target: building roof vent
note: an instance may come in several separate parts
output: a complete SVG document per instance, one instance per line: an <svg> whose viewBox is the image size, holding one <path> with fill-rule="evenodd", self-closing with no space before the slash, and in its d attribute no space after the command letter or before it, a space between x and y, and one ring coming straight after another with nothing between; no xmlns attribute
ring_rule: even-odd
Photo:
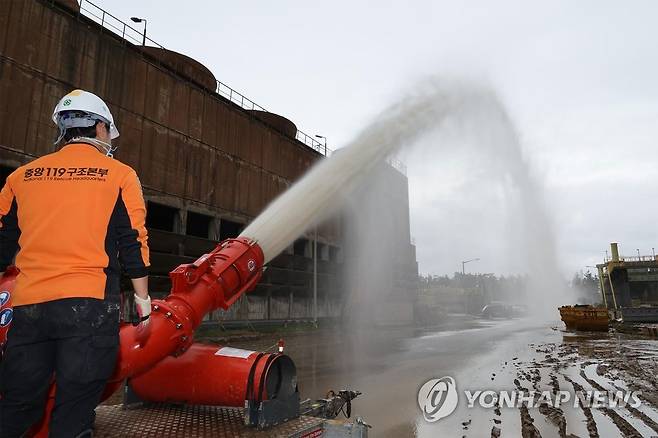
<svg viewBox="0 0 658 438"><path fill-rule="evenodd" d="M77 0L54 0L55 2L56 3L61 5L76 12L80 12L80 5Z"/></svg>
<svg viewBox="0 0 658 438"><path fill-rule="evenodd" d="M179 74L195 82L205 88L213 92L216 90L216 80L212 72L199 62L185 55L163 48L146 46L140 48L143 52L155 58L175 71Z"/></svg>
<svg viewBox="0 0 658 438"><path fill-rule="evenodd" d="M282 116L270 112L255 110L247 110L251 115L277 130L288 137L295 139L297 134L297 127L292 121Z"/></svg>

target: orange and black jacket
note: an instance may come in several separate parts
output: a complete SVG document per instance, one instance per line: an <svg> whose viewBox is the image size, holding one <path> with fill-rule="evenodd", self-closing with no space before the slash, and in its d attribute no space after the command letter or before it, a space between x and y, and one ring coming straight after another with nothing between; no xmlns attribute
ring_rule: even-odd
<svg viewBox="0 0 658 438"><path fill-rule="evenodd" d="M111 294L119 294L121 267L131 279L146 276L149 259L145 221L146 212L140 183L134 169L101 153L93 146L85 143L74 143L19 168L9 176L0 194L0 273L14 260L20 271L12 298L13 305L17 306L75 297L88 297L102 299Z"/></svg>

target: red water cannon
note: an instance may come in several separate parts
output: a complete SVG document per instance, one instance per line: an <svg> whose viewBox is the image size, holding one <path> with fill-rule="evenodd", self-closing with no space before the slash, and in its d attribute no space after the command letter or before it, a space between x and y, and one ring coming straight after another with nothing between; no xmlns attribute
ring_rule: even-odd
<svg viewBox="0 0 658 438"><path fill-rule="evenodd" d="M121 381L128 377L141 374L169 355L180 356L191 346L194 332L205 315L219 308L227 309L243 294L253 289L262 276L263 260L263 253L255 241L245 238L223 240L212 252L202 256L193 263L180 265L169 274L172 284L171 294L163 300L153 300L150 320L151 334L147 342L142 341L135 326L128 324L123 325L120 331L121 344L120 357L112 381Z"/></svg>
<svg viewBox="0 0 658 438"><path fill-rule="evenodd" d="M193 263L180 265L169 274L172 284L171 293L163 300L153 300L150 321L150 336L145 340L138 336L137 327L125 322L120 329L120 350L115 371L107 386L103 399L107 398L126 382L129 401L152 402L179 402L197 404L244 407L246 424L262 427L274 425L299 415L299 395L296 383L296 370L293 360L281 353L264 353L225 347L193 344L193 334L205 315L217 309L227 309L243 295L254 288L262 276L264 260L263 252L256 242L247 238L224 240L211 252L202 256ZM11 320L11 297L17 272L8 270L0 282L0 300L7 291L6 300L0 311L5 313L5 328L0 315L0 342L4 342ZM43 419L33 430L32 436L47 437L50 413L56 388L52 386Z"/></svg>

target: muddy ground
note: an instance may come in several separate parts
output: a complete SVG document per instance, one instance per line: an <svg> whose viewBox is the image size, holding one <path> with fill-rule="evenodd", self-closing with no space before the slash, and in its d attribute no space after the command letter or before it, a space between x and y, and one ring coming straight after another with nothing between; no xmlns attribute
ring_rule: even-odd
<svg viewBox="0 0 658 438"><path fill-rule="evenodd" d="M589 408L582 405L575 410L570 403L562 408L550 408L545 405L522 422L522 437L548 436L571 437L575 436L604 437L622 436L627 437L643 437L658 436L658 342L616 333L605 334L591 333L572 334L563 332L561 342L527 345L532 350L528 359L512 361L519 387L523 389L548 390L555 392L561 389L574 393L581 391L622 392L637 391L642 405L635 407L629 405L612 407L602 406ZM496 433L492 427L492 437Z"/></svg>
<svg viewBox="0 0 658 438"><path fill-rule="evenodd" d="M306 327L261 333L250 329L237 331L212 330L204 332L200 341L262 351L275 349L277 340L282 336L286 341L286 351L297 365L301 398L322 398L329 389L356 389L365 393L354 401L353 413L373 425L370 437L610 437L658 437L658 340L617 333L572 333L565 331L559 321L541 322L530 320L483 320L462 315L454 315L447 323L433 328L389 327L349 330L339 325L317 329ZM418 403L418 390L428 379L450 376L455 379L460 397L456 411L434 423L424 421ZM575 407L571 401L555 407L539 401L539 394L565 391L573 394L596 390L641 391L639 407ZM464 390L514 390L534 399L534 404L509 407L497 403L490 407L468 407ZM116 396L111 400L117 403L121 399Z"/></svg>
<svg viewBox="0 0 658 438"><path fill-rule="evenodd" d="M525 403L512 408L500 405L500 400L490 409L461 407L442 425L429 425L418 422L416 436L433 436L440 431L442 436L495 437L590 437L594 438L623 437L658 437L658 340L617 333L571 333L556 324L551 328L552 334L546 334L541 341L522 344L512 354L500 355L498 365L480 368L477 375L463 387L473 389L514 390L534 399L533 407ZM594 390L603 395L613 393L623 396L636 391L640 406L632 407L630 396L626 405L620 401L612 408L604 399L597 406L592 405ZM569 393L572 399L556 407L554 401L560 390ZM582 397L576 405L574 400L580 392ZM542 395L548 393L553 397L541 400Z"/></svg>
<svg viewBox="0 0 658 438"><path fill-rule="evenodd" d="M618 333L567 332L559 322L534 324L519 320L493 321L466 318L449 326L423 330L381 328L378 334L362 334L360 339L336 338L335 332L296 333L288 336L288 353L297 361L300 389L306 397L321 397L325 390L343 385L362 390L365 395L354 402L354 412L374 425L370 436L399 437L406 436L429 437L440 436L463 437L647 437L658 436L658 340ZM459 406L452 415L431 425L422 419L416 397L418 388L430 377L454 376L459 390L513 390L534 397L534 404L516 407L468 408L461 396ZM610 391L638 391L641 406L630 407L631 398L625 407L586 406L594 400L583 398L576 408L572 399L558 407L539 401L542 392L557 394L561 391L568 392L573 399L594 390L606 395ZM246 348L266 348L276 342L276 334L257 339L233 343Z"/></svg>

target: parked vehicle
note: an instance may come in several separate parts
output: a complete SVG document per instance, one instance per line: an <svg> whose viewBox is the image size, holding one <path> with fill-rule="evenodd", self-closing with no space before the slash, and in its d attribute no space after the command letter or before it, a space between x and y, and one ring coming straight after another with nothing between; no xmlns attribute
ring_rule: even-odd
<svg viewBox="0 0 658 438"><path fill-rule="evenodd" d="M511 306L505 303L499 302L493 302L485 306L484 306L481 312L482 316L486 318L508 318L512 316L512 311Z"/></svg>
<svg viewBox="0 0 658 438"><path fill-rule="evenodd" d="M488 318L512 318L525 316L528 312L526 305L515 304L511 304L500 302L492 302L485 306L484 306L481 312L481 316Z"/></svg>

